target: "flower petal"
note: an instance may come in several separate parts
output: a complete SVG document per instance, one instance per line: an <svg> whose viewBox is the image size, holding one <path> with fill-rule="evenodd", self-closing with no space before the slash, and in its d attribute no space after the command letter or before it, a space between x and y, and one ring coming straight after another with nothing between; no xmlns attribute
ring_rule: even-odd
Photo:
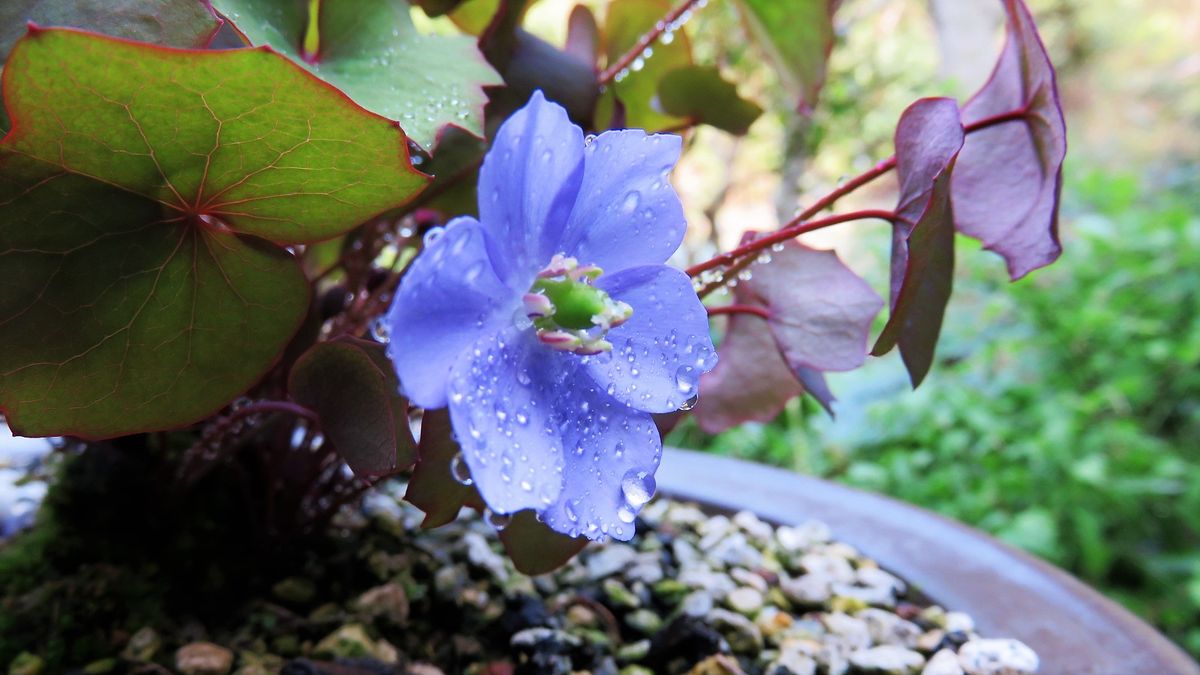
<svg viewBox="0 0 1200 675"><path fill-rule="evenodd" d="M560 405L574 386L588 381L576 375L578 367L570 361L571 355L544 347L535 341L528 332L520 333L513 329L499 335L486 336L465 351L454 367L450 382L449 406L452 424L479 493L492 510L499 513L512 513L525 508L542 509L558 500L563 478L563 447L560 427L569 421L569 412Z"/></svg>
<svg viewBox="0 0 1200 675"><path fill-rule="evenodd" d="M562 250L583 263L597 265L610 273L635 266L664 263L678 248L683 239L686 223L681 203L667 177L680 157L681 138L674 135L659 134L649 135L639 129L603 132L585 147L582 184L563 237Z"/></svg>
<svg viewBox="0 0 1200 675"><path fill-rule="evenodd" d="M392 338L388 347L388 354L395 366L403 390L413 403L424 408L446 407L446 387L452 368L462 352L482 336L494 334L510 326L513 313L519 305L520 297L501 282L488 252L487 236L480 224L472 218L464 217L451 221L437 240L432 242L415 260L401 282L386 319Z"/></svg>
<svg viewBox="0 0 1200 675"><path fill-rule="evenodd" d="M621 540L629 540L634 534L633 520L656 490L654 478L661 456L661 439L650 415L633 410L607 396L594 386L584 386L588 379L580 373L576 386L562 393L556 404L572 411L563 430L563 439L566 449L563 486L558 500L540 512L543 521L553 529L571 536L582 535L594 540L609 536Z"/></svg>
<svg viewBox="0 0 1200 675"><path fill-rule="evenodd" d="M606 338L613 344L613 352L585 358L586 368L598 384L611 396L637 410L654 413L674 412L697 393L700 375L715 367L717 357L709 333L707 313L697 296L688 277L682 271L662 265L647 265L600 277L596 285L615 299L628 303L633 309L633 315L627 322L611 330Z"/></svg>
<svg viewBox="0 0 1200 675"><path fill-rule="evenodd" d="M501 248L492 258L505 264L501 273L512 286L527 287L534 273L548 262L554 254L561 251L562 229L575 201L583 174L583 135L579 127L572 123L562 107L546 100L540 91L536 91L526 105L507 119L501 126L481 168L478 195L480 219L491 235L495 246Z"/></svg>

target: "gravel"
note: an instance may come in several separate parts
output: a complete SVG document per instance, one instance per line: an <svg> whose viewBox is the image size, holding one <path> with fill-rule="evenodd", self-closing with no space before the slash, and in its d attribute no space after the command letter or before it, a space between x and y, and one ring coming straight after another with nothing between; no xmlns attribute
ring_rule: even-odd
<svg viewBox="0 0 1200 675"><path fill-rule="evenodd" d="M169 626L130 626L125 642L114 645L113 657L132 670L150 662L182 672L251 675L270 672L319 673L514 673L641 675L645 673L813 675L1022 675L1038 671L1038 655L1019 641L978 635L970 615L923 603L899 580L816 521L778 529L749 513L709 516L695 506L659 499L647 506L638 522L638 534L631 543L593 544L556 572L532 579L514 570L489 525L472 513L435 530L419 530L423 514L399 499L405 486L390 482L375 489L361 512L346 512L333 529L354 562L305 567L305 576L284 578L224 625L181 631ZM36 662L37 654L24 654L22 665Z"/></svg>

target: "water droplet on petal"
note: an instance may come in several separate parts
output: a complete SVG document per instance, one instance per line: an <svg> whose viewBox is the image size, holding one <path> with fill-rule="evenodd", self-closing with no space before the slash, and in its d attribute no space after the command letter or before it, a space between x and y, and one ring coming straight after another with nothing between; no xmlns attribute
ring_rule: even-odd
<svg viewBox="0 0 1200 675"><path fill-rule="evenodd" d="M679 410L684 411L688 411L694 409L698 402L698 395L694 394L680 405Z"/></svg>
<svg viewBox="0 0 1200 675"><path fill-rule="evenodd" d="M497 513L489 508L484 511L484 518L496 531L501 531L507 527L512 518L510 514Z"/></svg>
<svg viewBox="0 0 1200 675"><path fill-rule="evenodd" d="M630 469L624 476L621 485L622 494L626 503L634 509L638 509L650 500L656 488L656 483L653 477L648 472Z"/></svg>
<svg viewBox="0 0 1200 675"><path fill-rule="evenodd" d="M450 464L451 473L456 481L465 486L469 486L473 485L470 469L465 460L461 452L453 457Z"/></svg>
<svg viewBox="0 0 1200 675"><path fill-rule="evenodd" d="M379 317L374 320L371 325L370 330L371 337L377 342L383 344L388 344L390 339L390 334L387 322L384 317Z"/></svg>
<svg viewBox="0 0 1200 675"><path fill-rule="evenodd" d="M429 247L442 237L445 232L445 228L441 227L433 227L426 231L423 237L423 244L425 247Z"/></svg>
<svg viewBox="0 0 1200 675"><path fill-rule="evenodd" d="M622 204L622 208L625 213L631 213L636 210L640 202L640 193L635 190L627 193Z"/></svg>

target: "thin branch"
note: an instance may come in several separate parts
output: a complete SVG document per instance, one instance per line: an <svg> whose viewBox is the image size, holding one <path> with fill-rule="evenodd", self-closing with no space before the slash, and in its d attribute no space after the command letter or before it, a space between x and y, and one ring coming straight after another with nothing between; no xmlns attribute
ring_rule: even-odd
<svg viewBox="0 0 1200 675"><path fill-rule="evenodd" d="M670 27L674 26L681 16L690 11L699 0L684 0L666 14L652 29L640 37L633 47L605 69L598 77L598 85L602 87L606 86L613 82L618 74L626 69Z"/></svg>
<svg viewBox="0 0 1200 675"><path fill-rule="evenodd" d="M863 210L843 214L839 214L816 220L798 223L795 219L782 229L754 240L747 244L688 268L685 273L693 277L715 268L731 264L741 259L758 253L778 243L784 242L802 234L849 221L868 219L880 219L892 222L897 218L893 211L883 210Z"/></svg>
<svg viewBox="0 0 1200 675"><path fill-rule="evenodd" d="M766 308L758 306L733 304L723 306L707 308L707 312L710 317L722 315L746 314L757 316L763 319L770 319L770 313Z"/></svg>

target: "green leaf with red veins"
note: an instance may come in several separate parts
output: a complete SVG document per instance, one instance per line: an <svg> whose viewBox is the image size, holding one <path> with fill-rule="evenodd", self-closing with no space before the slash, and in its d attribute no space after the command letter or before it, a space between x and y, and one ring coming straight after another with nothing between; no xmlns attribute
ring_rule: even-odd
<svg viewBox="0 0 1200 675"><path fill-rule="evenodd" d="M964 141L964 134L955 100L942 98L917 100L902 115L895 134L897 172L900 183L900 194L893 234L891 315L872 351L876 355L882 355L898 344L914 387L919 385L931 367L944 313L952 291L954 264L954 227L950 191L952 171Z"/></svg>
<svg viewBox="0 0 1200 675"><path fill-rule="evenodd" d="M509 557L518 571L528 575L538 575L550 572L560 567L580 552L589 542L585 537L572 538L551 529L546 525L538 521L534 511L525 510L514 514L507 526L500 532L499 536Z"/></svg>
<svg viewBox="0 0 1200 675"><path fill-rule="evenodd" d="M0 6L0 70L14 43L25 33L27 24L31 22L41 26L73 27L144 42L173 47L204 47L222 24L206 0L5 0ZM0 130L8 129L8 119L0 106Z"/></svg>
<svg viewBox="0 0 1200 675"><path fill-rule="evenodd" d="M1038 33L1032 16L1022 0L1004 0L1007 14L1007 41L991 78L962 109L963 122L971 123L1023 109L1024 117L969 134L952 181L956 226L961 233L977 238L1005 259L1010 275L1014 280L1057 259L1061 253L1057 225L1066 143L1065 121L1057 87L1055 71Z"/></svg>
<svg viewBox="0 0 1200 675"><path fill-rule="evenodd" d="M833 16L841 0L740 0L739 7L750 35L767 54L789 95L800 109L810 109L815 106L826 76L827 63L834 41Z"/></svg>
<svg viewBox="0 0 1200 675"><path fill-rule="evenodd" d="M659 84L658 98L664 111L700 123L711 125L735 135L742 135L748 132L750 125L764 112L758 105L740 97L734 84L724 79L716 67L694 66L673 70L664 77Z"/></svg>
<svg viewBox="0 0 1200 675"><path fill-rule="evenodd" d="M294 364L289 378L288 391L292 399L317 413L321 430L354 472L359 477L387 474L416 462L416 445L408 421L408 401L399 394L399 384L392 366L379 344L348 337L314 345Z"/></svg>
<svg viewBox="0 0 1200 675"><path fill-rule="evenodd" d="M454 441L448 410L441 409L424 412L419 449L419 460L409 481L405 498L427 514L421 526L427 528L437 527L453 521L463 507L468 506L482 510L484 506L475 488L455 478L453 464L461 451L458 443ZM460 462L463 467L456 470L466 471L464 462Z"/></svg>
<svg viewBox="0 0 1200 675"><path fill-rule="evenodd" d="M367 112L282 57L266 50L188 51L149 46L71 30L39 28L15 45L3 77L15 128L0 145L0 342L0 406L21 434L102 437L181 426L205 417L254 384L279 356L303 318L309 302L309 286L291 254L275 245L317 241L341 234L376 213L396 206L421 189L426 179L408 164L405 137L393 123Z"/></svg>
<svg viewBox="0 0 1200 675"><path fill-rule="evenodd" d="M412 23L408 3L391 0L322 1L316 34L318 48L315 54L305 54L304 41L309 29L308 3L291 0L216 0L213 4L253 45L269 45L341 90L366 109L398 121L411 138L425 148L431 147L439 130L446 125L459 126L475 134L482 135L483 107L487 100L482 87L501 84L501 80L478 51L474 39L468 36L421 35Z"/></svg>
<svg viewBox="0 0 1200 675"><path fill-rule="evenodd" d="M682 117L663 113L657 106L656 100L660 80L670 71L692 64L690 43L683 30L671 34L669 44L660 39L651 45L653 54L643 59L639 68L634 64L623 78L610 84L599 103L597 118L598 128L606 128L621 119L615 108L618 99L624 110L623 127L647 129L651 131L673 127L685 121ZM603 28L603 43L608 65L612 65L627 52L669 12L673 3L667 0L615 0L608 5Z"/></svg>

